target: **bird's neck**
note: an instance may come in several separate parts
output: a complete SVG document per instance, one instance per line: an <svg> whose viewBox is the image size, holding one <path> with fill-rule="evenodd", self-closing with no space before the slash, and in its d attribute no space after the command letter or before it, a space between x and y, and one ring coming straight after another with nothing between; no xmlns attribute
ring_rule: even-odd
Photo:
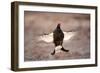
<svg viewBox="0 0 100 73"><path fill-rule="evenodd" d="M60 29L60 26L56 27L59 29Z"/></svg>

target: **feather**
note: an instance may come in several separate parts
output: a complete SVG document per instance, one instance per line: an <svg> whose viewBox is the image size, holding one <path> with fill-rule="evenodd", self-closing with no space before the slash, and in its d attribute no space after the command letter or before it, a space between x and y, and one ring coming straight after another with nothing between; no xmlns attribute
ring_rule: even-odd
<svg viewBox="0 0 100 73"><path fill-rule="evenodd" d="M53 42L53 33L49 33L51 34L44 35L39 37L38 39L39 41L43 41L47 43ZM74 35L75 37L76 32L63 32L64 34L64 40L62 41L67 41L70 40Z"/></svg>

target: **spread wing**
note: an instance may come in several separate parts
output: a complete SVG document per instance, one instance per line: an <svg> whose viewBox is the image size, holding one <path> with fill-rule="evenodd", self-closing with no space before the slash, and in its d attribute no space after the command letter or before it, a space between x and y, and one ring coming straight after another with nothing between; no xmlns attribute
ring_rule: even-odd
<svg viewBox="0 0 100 73"><path fill-rule="evenodd" d="M39 37L38 39L39 41L43 41L47 43L53 42L53 33L49 33L51 34L44 35ZM64 40L62 41L67 41L71 39L76 33L77 32L63 32L64 34Z"/></svg>
<svg viewBox="0 0 100 73"><path fill-rule="evenodd" d="M38 40L43 41L48 43L53 42L53 33L49 33L51 34L44 35L39 37Z"/></svg>

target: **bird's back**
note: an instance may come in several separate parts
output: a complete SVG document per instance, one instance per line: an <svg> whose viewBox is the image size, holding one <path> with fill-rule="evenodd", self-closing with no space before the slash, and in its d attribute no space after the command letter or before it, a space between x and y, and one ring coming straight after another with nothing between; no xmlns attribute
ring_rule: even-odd
<svg viewBox="0 0 100 73"><path fill-rule="evenodd" d="M64 34L61 29L55 29L53 33L53 36L54 42L56 41L60 42L58 41L63 41L64 35Z"/></svg>

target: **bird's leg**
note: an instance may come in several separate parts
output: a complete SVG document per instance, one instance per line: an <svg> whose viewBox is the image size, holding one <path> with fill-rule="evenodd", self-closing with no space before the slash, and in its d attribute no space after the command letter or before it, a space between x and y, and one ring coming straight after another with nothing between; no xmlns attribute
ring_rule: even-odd
<svg viewBox="0 0 100 73"><path fill-rule="evenodd" d="M55 48L54 51L50 54L53 55L55 54Z"/></svg>
<svg viewBox="0 0 100 73"><path fill-rule="evenodd" d="M69 50L67 50L62 47L61 50L67 52L69 52Z"/></svg>

